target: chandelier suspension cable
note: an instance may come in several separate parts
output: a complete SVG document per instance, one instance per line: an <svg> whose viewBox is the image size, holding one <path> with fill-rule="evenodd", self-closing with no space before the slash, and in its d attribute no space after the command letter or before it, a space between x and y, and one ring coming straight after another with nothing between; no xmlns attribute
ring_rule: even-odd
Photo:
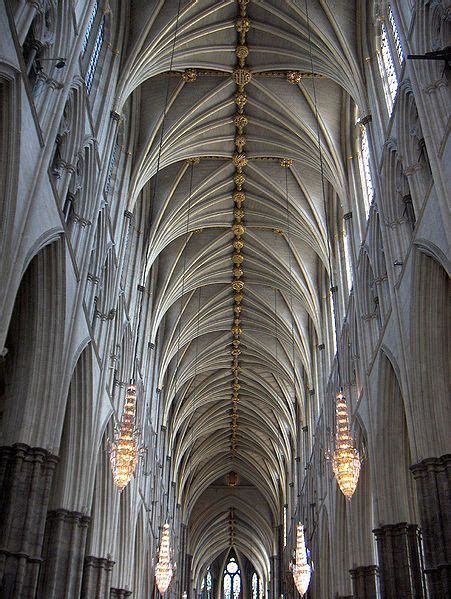
<svg viewBox="0 0 451 599"><path fill-rule="evenodd" d="M181 326L184 308L185 308L189 300L186 301L185 306L183 304L185 292L186 270L187 264L187 248L190 234L189 233L191 208L193 173L195 162L191 160L187 162L190 164L189 187L187 213L185 236L182 253L183 253L182 280L179 315L178 316L178 332L176 358L177 356L176 367L174 377L174 401L177 397L178 385L178 381L181 359L180 353L181 339ZM169 503L168 501L167 510L167 518L169 513Z"/></svg>
<svg viewBox="0 0 451 599"><path fill-rule="evenodd" d="M323 151L322 147L317 97L316 83L314 75L314 68L312 48L312 43L311 28L308 5L308 0L305 0L305 9L307 24L309 55L310 65L312 76L312 84L314 105L316 132L319 156L320 167L321 187L325 224L329 278L332 306L334 331L333 332L335 338L338 380L338 387L342 392L342 384L339 351L338 324L337 306L335 299L336 288L334 280L334 272L332 266L332 245L329 221L330 221L327 206L327 202L325 184L324 168Z"/></svg>
<svg viewBox="0 0 451 599"><path fill-rule="evenodd" d="M133 357L133 363L131 383L136 385L136 367L140 328L142 313L144 291L147 274L149 255L147 244L150 237L150 225L144 242L145 259L142 277L142 293L139 305L137 328L137 332ZM167 80L165 99L161 125L158 149L156 169L150 205L152 207L154 203L158 186L158 182L160 171L162 148L164 136L169 99L170 83L170 78L168 75ZM178 6L175 27L174 37L172 45L170 60L169 72L172 72L174 60L175 49L178 30L180 12L181 0L178 0Z"/></svg>
<svg viewBox="0 0 451 599"><path fill-rule="evenodd" d="M196 384L199 349L200 319L201 298L202 288L199 284L198 293L197 318L196 329L196 344L195 355L194 374L193 379L194 385L191 415L187 430L190 434L191 440L188 451L187 459L189 459L189 477L186 478L190 485L190 480L192 473L192 459L194 455L193 451L194 435L194 415L196 410L197 398L197 388Z"/></svg>
<svg viewBox="0 0 451 599"><path fill-rule="evenodd" d="M295 335L293 302L294 288L294 284L293 277L294 279L293 266L293 251L291 247L291 214L289 202L288 179L288 171L291 166L285 167L285 186L286 200L287 222L287 229L289 262L290 282L290 301L291 321L292 367L293 388L294 400L296 403L296 389L295 366Z"/></svg>
<svg viewBox="0 0 451 599"><path fill-rule="evenodd" d="M315 119L320 164L321 186L326 229L327 251L333 318L334 337L336 345L336 353L338 384L339 391L336 397L335 409L336 413L336 432L335 449L332 455L332 468L339 487L342 492L349 501L353 497L359 478L361 465L361 457L356 447L350 427L348 406L343 391L341 374L338 320L338 299L334 299L337 291L334 281L334 272L332 266L332 245L330 221L327 208L327 202L325 186L324 165L319 118L315 77L312 78ZM305 9L307 24L311 72L314 72L311 29L308 7L308 0L305 0Z"/></svg>
<svg viewBox="0 0 451 599"><path fill-rule="evenodd" d="M155 569L155 574L156 584L161 594L165 593L171 581L173 574L173 567L170 546L170 526L167 520L169 511L170 490L169 487L167 493L166 516L166 520L163 527L158 555L158 560ZM170 76L167 80L165 103L164 108L161 128L157 162L157 167L152 197L152 205L155 198L156 193L161 160L162 146L165 128L169 97L170 81ZM181 0L179 0L177 8L174 36L172 44L169 73L173 67L176 42L177 38L180 14ZM179 332L178 349L180 346L180 327ZM176 371L176 379L178 374L178 365ZM167 482L170 486L170 475ZM183 302L183 294L181 300ZM148 258L147 254L146 263Z"/></svg>

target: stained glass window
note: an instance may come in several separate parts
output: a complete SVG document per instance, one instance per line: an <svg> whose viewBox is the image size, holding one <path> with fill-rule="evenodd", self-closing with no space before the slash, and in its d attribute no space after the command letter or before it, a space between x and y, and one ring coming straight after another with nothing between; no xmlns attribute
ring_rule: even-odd
<svg viewBox="0 0 451 599"><path fill-rule="evenodd" d="M361 125L360 130L360 143L359 162L362 185L366 217L368 217L369 212L369 208L373 200L374 194L374 189L371 172L370 164L369 143L365 126Z"/></svg>
<svg viewBox="0 0 451 599"><path fill-rule="evenodd" d="M346 273L348 288L349 293L353 284L352 272L351 249L351 245L349 236L344 227L343 234L343 243Z"/></svg>
<svg viewBox="0 0 451 599"><path fill-rule="evenodd" d="M258 582L259 584L257 573L256 575L255 571L252 577L252 599L259 599L259 588L258 590L259 585Z"/></svg>
<svg viewBox="0 0 451 599"><path fill-rule="evenodd" d="M404 54L399 34L394 15L389 5L387 14L388 20L388 29L385 22L382 23L381 28L380 48L377 53L378 63L383 85L388 111L391 113L399 84L398 74L395 65L395 60L401 65L404 61Z"/></svg>
<svg viewBox="0 0 451 599"><path fill-rule="evenodd" d="M239 567L234 557L231 557L228 563L224 572L223 584L224 594L224 599L239 599L241 595L241 577Z"/></svg>
<svg viewBox="0 0 451 599"><path fill-rule="evenodd" d="M284 547L286 547L287 541L287 506L284 506L283 511L283 539Z"/></svg>
<svg viewBox="0 0 451 599"><path fill-rule="evenodd" d="M85 35L81 51L81 55L84 56L86 50L89 43L90 36L94 25L98 9L98 2L96 1L93 8L88 24Z"/></svg>
<svg viewBox="0 0 451 599"><path fill-rule="evenodd" d="M105 23L105 19L106 18L102 17L97 34L89 62L85 77L85 82L88 93L88 95L91 91L95 73L99 59L104 39Z"/></svg>
<svg viewBox="0 0 451 599"><path fill-rule="evenodd" d="M401 41L396 23L396 22L391 8L389 4L388 11L388 18L391 28L391 30L398 58L400 64L404 63L404 54Z"/></svg>

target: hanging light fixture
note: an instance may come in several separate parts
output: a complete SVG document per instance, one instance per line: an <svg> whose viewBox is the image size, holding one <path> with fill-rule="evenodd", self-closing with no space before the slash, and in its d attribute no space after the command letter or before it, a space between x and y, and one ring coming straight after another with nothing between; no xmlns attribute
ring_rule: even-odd
<svg viewBox="0 0 451 599"><path fill-rule="evenodd" d="M110 446L109 451L110 463L114 482L120 492L125 488L130 481L133 475L137 465L139 452L137 438L137 433L135 424L136 418L136 385L128 385L126 393L123 415L121 421L120 426L115 428L114 439Z"/></svg>
<svg viewBox="0 0 451 599"><path fill-rule="evenodd" d="M324 169L319 120L315 78L314 72L310 20L308 6L308 0L305 0L305 12L306 12L310 59L317 139L320 165L321 183L327 243L328 266L335 335L338 382L339 393L336 398L336 431L335 448L331 456L326 453L326 457L331 458L333 471L340 489L348 500L352 498L358 482L361 464L361 458L355 446L354 440L350 430L348 409L346 399L342 393L339 349L337 309L335 295L338 289L334 284L332 263L331 234L328 222L328 210L326 199Z"/></svg>
<svg viewBox="0 0 451 599"><path fill-rule="evenodd" d="M299 523L297 527L295 558L295 564L292 565L293 578L297 589L302 597L307 591L310 582L312 569L307 559L307 551L305 543L304 530L303 524Z"/></svg>
<svg viewBox="0 0 451 599"><path fill-rule="evenodd" d="M361 463L361 459L358 451L355 447L354 442L349 426L348 408L345 396L341 392L337 395L336 404L336 434L335 449L332 455L332 466L334 474L340 489L347 499L350 500L354 494L359 478Z"/></svg>
<svg viewBox="0 0 451 599"><path fill-rule="evenodd" d="M138 286L141 296L139 304L136 332L136 338L133 356L132 376L126 392L123 414L119 426L114 428L114 441L109 444L109 450L110 464L114 482L120 492L128 485L136 469L139 454L138 439L138 432L136 428L136 384L137 374L136 370L142 312L148 266L149 253L147 249L147 243L143 243L146 254L142 276L142 284ZM169 95L169 80L168 80L158 151L156 172L151 205L154 204L160 166L166 116L167 112ZM181 0L179 0L170 63L170 71L172 71L175 46L178 28Z"/></svg>
<svg viewBox="0 0 451 599"><path fill-rule="evenodd" d="M158 557L158 561L155 568L155 577L157 586L160 593L163 594L167 591L173 576L174 569L174 565L171 560L170 539L170 527L168 523L165 523L163 527Z"/></svg>

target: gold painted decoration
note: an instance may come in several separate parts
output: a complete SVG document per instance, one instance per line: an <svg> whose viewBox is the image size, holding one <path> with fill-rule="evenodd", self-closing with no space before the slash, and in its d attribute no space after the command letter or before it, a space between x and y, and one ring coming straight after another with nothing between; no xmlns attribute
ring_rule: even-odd
<svg viewBox="0 0 451 599"><path fill-rule="evenodd" d="M197 73L195 69L188 69L184 71L182 75L182 79L187 83L191 83L196 81L197 79Z"/></svg>
<svg viewBox="0 0 451 599"><path fill-rule="evenodd" d="M247 68L236 68L233 73L233 78L235 83L239 88L240 92L243 90L244 86L248 85L252 79L252 75L251 71Z"/></svg>
<svg viewBox="0 0 451 599"><path fill-rule="evenodd" d="M237 130L239 136L241 136L242 135L244 130L248 123L248 118L243 114L238 113L234 118L234 124ZM245 139L244 135L243 138Z"/></svg>
<svg viewBox="0 0 451 599"><path fill-rule="evenodd" d="M235 94L235 103L238 107L239 113L242 113L247 102L247 96L245 92L243 91L239 91L239 92Z"/></svg>
<svg viewBox="0 0 451 599"><path fill-rule="evenodd" d="M242 304L245 298L245 284L242 279L244 275L244 258L242 251L245 245L242 239L246 232L244 204L246 197L243 187L246 181L244 171L248 164L248 158L245 152L246 142L246 128L248 124L248 119L244 112L247 101L245 87L252 81L252 74L245 61L249 55L249 47L246 41L246 35L250 29L251 23L246 11L249 0L237 0L239 7L239 13L235 23L238 34L236 49L237 64L232 74L233 80L236 86L235 103L238 109L233 119L235 127L235 144L236 150L232 156L232 162L235 168L233 179L235 188L232 194L233 204L233 221L231 227L234 236L232 242L233 249L232 254L233 267L232 272L233 307L234 321L231 329L232 379L232 400L230 449L232 460L237 454L238 406L240 399L239 395L241 387L240 378L242 370L239 361L242 344L241 338L243 331L241 318L242 310Z"/></svg>
<svg viewBox="0 0 451 599"><path fill-rule="evenodd" d="M233 200L239 209L244 202L246 197L244 191L239 191L235 190L232 195Z"/></svg>
<svg viewBox="0 0 451 599"><path fill-rule="evenodd" d="M302 78L302 73L298 71L290 71L288 72L287 73L287 80L289 84L295 85L299 84Z"/></svg>
<svg viewBox="0 0 451 599"><path fill-rule="evenodd" d="M281 159L280 160L280 166L283 168L289 168L292 166L293 162L293 160L291 159L283 158Z"/></svg>

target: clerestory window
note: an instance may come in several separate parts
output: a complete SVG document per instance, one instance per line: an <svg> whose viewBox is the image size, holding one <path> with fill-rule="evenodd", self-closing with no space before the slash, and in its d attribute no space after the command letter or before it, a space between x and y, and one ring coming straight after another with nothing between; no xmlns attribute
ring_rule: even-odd
<svg viewBox="0 0 451 599"><path fill-rule="evenodd" d="M404 61L404 54L398 29L392 9L389 4L387 12L387 18L382 22L380 32L380 45L377 51L378 64L383 86L388 112L391 114L399 85L399 70Z"/></svg>

